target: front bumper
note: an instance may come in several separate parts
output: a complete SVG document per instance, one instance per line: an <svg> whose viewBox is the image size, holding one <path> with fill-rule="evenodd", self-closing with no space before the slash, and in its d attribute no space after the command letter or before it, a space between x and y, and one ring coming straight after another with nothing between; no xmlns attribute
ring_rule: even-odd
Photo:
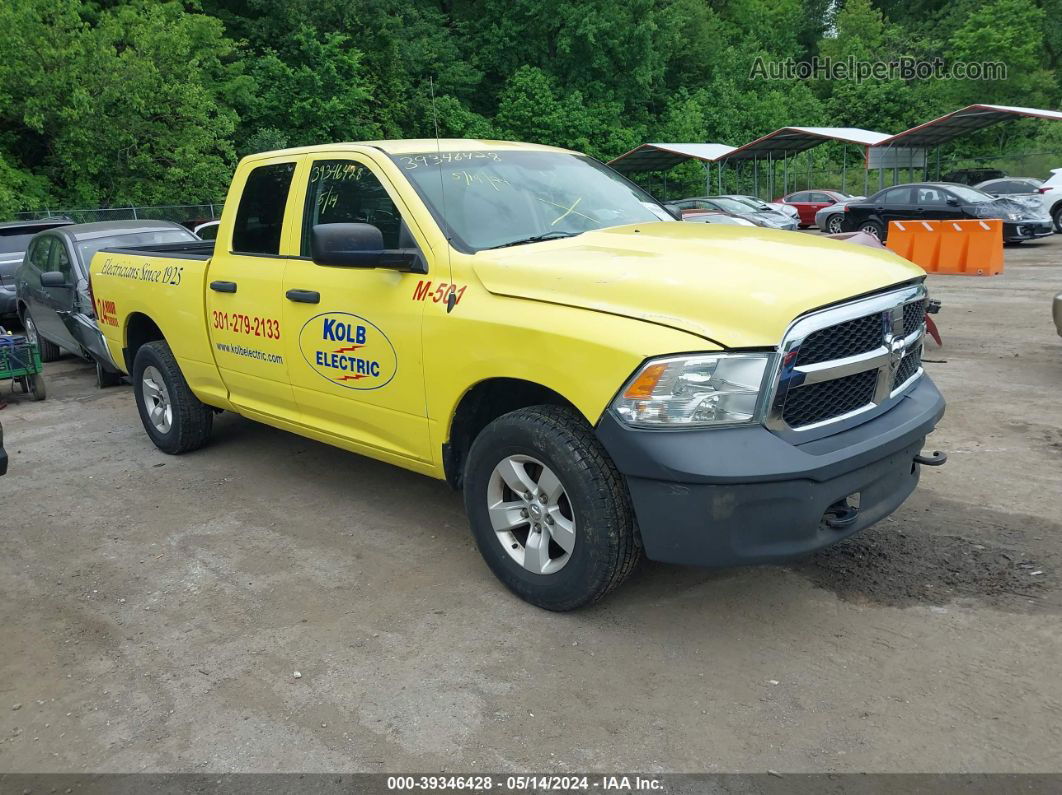
<svg viewBox="0 0 1062 795"><path fill-rule="evenodd" d="M1014 222L1004 222L1004 241L1011 242L1027 240L1048 236L1054 233L1053 224L1049 218L1041 220L1026 220Z"/></svg>
<svg viewBox="0 0 1062 795"><path fill-rule="evenodd" d="M916 387L891 410L855 428L799 445L790 444L761 426L697 431L655 431L626 428L608 412L598 425L598 436L627 482L647 556L656 561L703 566L721 566L782 561L818 550L870 526L893 512L912 493L919 479L919 465L913 461L944 411L944 400L928 376L923 376ZM854 521L839 530L827 525L824 515L832 505L858 492L860 505Z"/></svg>

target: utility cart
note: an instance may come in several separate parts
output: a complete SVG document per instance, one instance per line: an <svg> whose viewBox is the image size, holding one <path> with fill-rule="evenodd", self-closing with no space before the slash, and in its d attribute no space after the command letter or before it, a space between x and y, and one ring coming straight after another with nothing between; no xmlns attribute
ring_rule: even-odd
<svg viewBox="0 0 1062 795"><path fill-rule="evenodd" d="M34 400L43 400L46 396L45 383L42 374L42 365L37 345L31 342L24 336L8 334L0 334L0 384L9 379L19 384L23 393L29 393Z"/></svg>

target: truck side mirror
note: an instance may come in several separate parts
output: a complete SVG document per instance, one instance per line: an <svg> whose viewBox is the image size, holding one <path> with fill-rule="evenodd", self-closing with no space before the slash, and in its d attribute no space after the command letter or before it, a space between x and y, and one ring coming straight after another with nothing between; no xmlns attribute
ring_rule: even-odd
<svg viewBox="0 0 1062 795"><path fill-rule="evenodd" d="M372 224L362 223L335 223L313 225L310 240L311 258L317 265L342 267L387 268L423 273L427 270L418 251L414 249L385 249L381 230Z"/></svg>
<svg viewBox="0 0 1062 795"><path fill-rule="evenodd" d="M72 286L67 282L67 278L62 272L54 271L41 273L40 280L42 287L51 288L62 288Z"/></svg>

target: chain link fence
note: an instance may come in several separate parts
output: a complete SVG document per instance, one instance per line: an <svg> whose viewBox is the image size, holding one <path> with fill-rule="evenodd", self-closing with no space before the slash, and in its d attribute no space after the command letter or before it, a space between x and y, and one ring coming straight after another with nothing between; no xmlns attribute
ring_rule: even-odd
<svg viewBox="0 0 1062 795"><path fill-rule="evenodd" d="M100 221L141 220L163 220L181 223L192 221L200 222L219 219L224 201L203 204L187 205L137 206L84 209L58 209L46 208L36 211L16 213L17 220L37 220L51 218L68 218L78 223L86 223Z"/></svg>

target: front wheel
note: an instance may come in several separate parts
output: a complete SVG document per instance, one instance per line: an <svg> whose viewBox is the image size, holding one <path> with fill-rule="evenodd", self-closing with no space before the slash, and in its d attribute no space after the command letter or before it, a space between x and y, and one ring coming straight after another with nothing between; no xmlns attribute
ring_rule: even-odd
<svg viewBox="0 0 1062 795"><path fill-rule="evenodd" d="M190 389L167 343L162 340L143 345L136 353L133 369L133 381L136 403L146 432L157 447L167 454L180 454L198 449L208 441L212 428L213 410L197 399Z"/></svg>
<svg viewBox="0 0 1062 795"><path fill-rule="evenodd" d="M843 215L836 214L828 217L825 225L827 234L839 234L843 232Z"/></svg>
<svg viewBox="0 0 1062 795"><path fill-rule="evenodd" d="M1062 203L1061 203L1053 209L1052 215L1054 226L1056 232L1062 233Z"/></svg>
<svg viewBox="0 0 1062 795"><path fill-rule="evenodd" d="M466 462L463 497L477 546L491 570L512 592L532 604L552 611L568 611L596 602L621 583L637 565L642 551L626 486L588 424L573 410L552 406L537 406L514 411L493 421L475 439Z"/></svg>
<svg viewBox="0 0 1062 795"><path fill-rule="evenodd" d="M30 342L37 345L39 354L42 362L47 363L57 361L61 355L61 351L59 346L45 339L40 335L36 325L28 311L27 310L22 320L26 335Z"/></svg>
<svg viewBox="0 0 1062 795"><path fill-rule="evenodd" d="M29 393L34 401L41 401L46 399L46 387L44 379L40 372L27 377L27 384Z"/></svg>

